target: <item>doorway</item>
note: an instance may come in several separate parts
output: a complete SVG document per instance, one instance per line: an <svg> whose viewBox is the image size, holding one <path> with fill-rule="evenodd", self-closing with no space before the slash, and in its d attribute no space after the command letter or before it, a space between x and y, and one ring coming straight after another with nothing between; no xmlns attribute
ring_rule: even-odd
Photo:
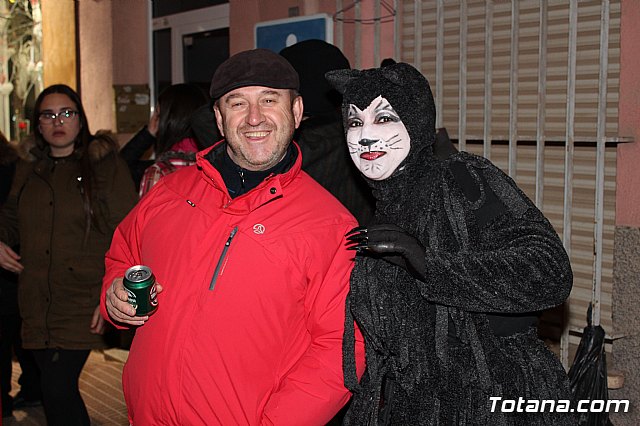
<svg viewBox="0 0 640 426"><path fill-rule="evenodd" d="M195 84L202 88L204 92L208 94L212 76L219 65L229 57L229 3L152 18L151 57L151 101L154 106L158 94L165 88L172 84L185 83Z"/></svg>

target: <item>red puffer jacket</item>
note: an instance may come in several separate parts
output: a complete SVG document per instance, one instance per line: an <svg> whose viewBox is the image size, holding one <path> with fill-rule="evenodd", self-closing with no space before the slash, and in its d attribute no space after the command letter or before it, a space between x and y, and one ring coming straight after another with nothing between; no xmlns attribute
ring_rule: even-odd
<svg viewBox="0 0 640 426"><path fill-rule="evenodd" d="M117 228L107 257L101 304L103 316L107 317L104 302L106 289L132 265L141 264L149 266L164 289L159 296L159 309L137 331L123 375L123 385L131 422L135 425L325 424L348 400L349 394L342 381L342 343L346 297L353 254L345 249L344 234L357 223L341 204L300 169L301 156L288 172L270 177L248 193L231 200L219 172L203 157L214 147L197 154L197 163L162 179ZM364 353L360 345L360 370L364 363Z"/></svg>

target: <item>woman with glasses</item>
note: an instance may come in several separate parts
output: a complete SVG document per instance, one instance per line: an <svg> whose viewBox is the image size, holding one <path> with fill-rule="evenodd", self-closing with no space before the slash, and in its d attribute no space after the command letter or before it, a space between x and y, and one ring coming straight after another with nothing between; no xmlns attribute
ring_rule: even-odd
<svg viewBox="0 0 640 426"><path fill-rule="evenodd" d="M45 413L48 425L90 425L90 420L78 388L78 379L91 350L105 347L102 336L105 326L98 309L101 281L104 271L104 256L116 226L137 200L133 183L125 162L118 156L116 143L104 134L91 134L79 95L67 85L54 85L45 89L36 100L32 122L35 146L30 153L33 158L18 163L10 194L0 213L0 267L19 274L19 306L23 321L22 334L24 348L32 349L40 371ZM10 247L19 243L21 252L18 256Z"/></svg>

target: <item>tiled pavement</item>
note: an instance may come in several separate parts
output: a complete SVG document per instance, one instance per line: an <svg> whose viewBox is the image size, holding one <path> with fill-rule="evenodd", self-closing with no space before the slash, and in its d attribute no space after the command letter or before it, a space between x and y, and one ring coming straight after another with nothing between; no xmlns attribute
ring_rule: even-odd
<svg viewBox="0 0 640 426"><path fill-rule="evenodd" d="M122 393L121 377L123 362L126 358L126 351L112 350L105 353L96 350L91 353L80 377L80 390L88 410L92 426L128 426L127 412ZM35 407L22 410L15 410L12 417L2 418L0 425L5 426L47 426L42 407ZM19 364L14 361L12 379L12 394L14 395L19 389L17 382L20 372Z"/></svg>

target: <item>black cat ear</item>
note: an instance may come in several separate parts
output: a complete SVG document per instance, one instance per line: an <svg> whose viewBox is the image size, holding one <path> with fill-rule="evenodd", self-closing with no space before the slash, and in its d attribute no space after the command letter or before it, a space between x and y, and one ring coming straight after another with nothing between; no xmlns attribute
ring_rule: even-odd
<svg viewBox="0 0 640 426"><path fill-rule="evenodd" d="M381 69L382 76L394 84L405 87L414 88L424 84L425 82L430 89L429 83L419 70L408 64L402 62L387 66Z"/></svg>
<svg viewBox="0 0 640 426"><path fill-rule="evenodd" d="M406 77L404 74L406 70L403 63L397 64L389 65L380 69L381 74L384 78L397 85L402 85L403 81Z"/></svg>
<svg viewBox="0 0 640 426"><path fill-rule="evenodd" d="M354 80L358 79L361 75L362 71L358 70L348 69L343 69L341 70L333 70L325 73L325 77L332 87L334 87L339 93L344 94L349 84Z"/></svg>

